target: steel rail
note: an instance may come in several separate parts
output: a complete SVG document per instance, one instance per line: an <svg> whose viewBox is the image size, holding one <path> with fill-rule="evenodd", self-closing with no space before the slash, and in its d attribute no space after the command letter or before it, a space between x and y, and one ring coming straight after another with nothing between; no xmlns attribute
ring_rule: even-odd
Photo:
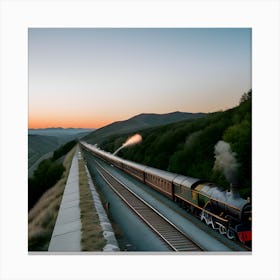
<svg viewBox="0 0 280 280"><path fill-rule="evenodd" d="M189 237L151 206L136 194L133 192L119 180L112 175L103 167L95 160L96 168L98 172L111 188L129 207L136 214L167 244L174 251L188 252L203 251L203 249Z"/></svg>

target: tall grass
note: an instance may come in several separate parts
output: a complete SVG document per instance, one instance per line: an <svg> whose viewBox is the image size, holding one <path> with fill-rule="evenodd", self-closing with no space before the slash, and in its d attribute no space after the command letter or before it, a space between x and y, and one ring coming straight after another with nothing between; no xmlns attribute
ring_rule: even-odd
<svg viewBox="0 0 280 280"><path fill-rule="evenodd" d="M82 251L102 251L102 250L106 244L106 241L103 236L103 231L100 225L98 215L94 206L91 192L89 187L83 159L79 159L79 173L80 195L80 204L81 216L82 232L81 247Z"/></svg>
<svg viewBox="0 0 280 280"><path fill-rule="evenodd" d="M51 188L43 194L43 195L30 211L29 210L28 217L28 251L47 251L52 234L53 230L56 220L62 197L71 165L74 154L76 150L76 145L66 156L63 163L65 170L60 180Z"/></svg>

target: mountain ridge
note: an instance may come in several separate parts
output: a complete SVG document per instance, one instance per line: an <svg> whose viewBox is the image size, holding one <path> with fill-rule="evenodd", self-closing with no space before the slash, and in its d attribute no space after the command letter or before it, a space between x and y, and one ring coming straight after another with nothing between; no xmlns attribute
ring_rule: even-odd
<svg viewBox="0 0 280 280"><path fill-rule="evenodd" d="M43 134L41 133L47 134L47 133L52 131L59 132L72 132L76 134L77 133L84 132L93 131L96 129L90 128L76 128L68 127L70 128L54 127L49 127L45 128L39 128L37 129L33 128L29 128L28 130L28 134Z"/></svg>
<svg viewBox="0 0 280 280"><path fill-rule="evenodd" d="M151 113L142 113L134 116L126 120L122 121L117 121L96 130L83 137L82 140L92 144L99 144L103 141L114 135L129 133L133 133L139 130L172 123L184 120L200 118L206 115L205 113L191 113L175 111L170 113L161 114Z"/></svg>

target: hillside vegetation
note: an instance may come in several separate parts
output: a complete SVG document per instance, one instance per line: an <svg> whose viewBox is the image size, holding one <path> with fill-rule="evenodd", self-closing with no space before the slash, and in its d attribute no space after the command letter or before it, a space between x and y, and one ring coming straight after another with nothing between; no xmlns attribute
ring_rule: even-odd
<svg viewBox="0 0 280 280"><path fill-rule="evenodd" d="M39 164L32 177L28 179L28 210L30 210L35 204L42 195L60 179L65 169L64 164L57 162L58 159L63 157L75 146L77 142L73 140L61 146L56 150L54 152L52 157L44 160Z"/></svg>
<svg viewBox="0 0 280 280"><path fill-rule="evenodd" d="M218 141L222 140L229 143L238 163L238 171L237 176L240 192L243 197L251 196L251 160L252 156L251 151L251 91L242 96L239 106L223 112L218 112L206 115L205 117L194 120L183 121L146 130L138 131L142 136L143 140L141 144L120 151L118 156L147 165L177 173L199 178L211 181L226 189L229 189L229 183L221 172L212 170L215 162L214 148ZM120 137L113 137L102 143L102 148L111 152L115 151L130 135L127 134Z"/></svg>
<svg viewBox="0 0 280 280"><path fill-rule="evenodd" d="M64 190L68 176L74 154L76 150L76 146L65 156L64 160L63 165L65 169L61 178L58 182L44 193L37 202L28 213L28 251L47 251L54 227L59 209Z"/></svg>
<svg viewBox="0 0 280 280"><path fill-rule="evenodd" d="M65 155L67 153L77 144L77 141L75 140L71 140L73 141L68 142L65 144L61 146L56 150L55 150L53 154L52 159L54 161Z"/></svg>
<svg viewBox="0 0 280 280"><path fill-rule="evenodd" d="M66 129L62 128L48 128L44 129L28 129L28 171L29 177L32 176L34 171L42 160L52 156L52 152L60 146L70 141L83 137L89 133L93 131L93 129L69 128Z"/></svg>
<svg viewBox="0 0 280 280"><path fill-rule="evenodd" d="M33 134L35 135L28 135L28 168L30 168L39 158L48 153L53 151L54 150L59 146L59 142L57 138L52 136L47 136L37 135Z"/></svg>
<svg viewBox="0 0 280 280"><path fill-rule="evenodd" d="M83 138L82 140L92 144L96 144L100 145L109 138L117 135L121 136L121 135L129 133L133 133L140 130L158 126L177 122L182 120L202 118L206 114L200 113L196 113L172 112L174 113L160 114L141 114L124 121L115 122L111 124L94 131Z"/></svg>

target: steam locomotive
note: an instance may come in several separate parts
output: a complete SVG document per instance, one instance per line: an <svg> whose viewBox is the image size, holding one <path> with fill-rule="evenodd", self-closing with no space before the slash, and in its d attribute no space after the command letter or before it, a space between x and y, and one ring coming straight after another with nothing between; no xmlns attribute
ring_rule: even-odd
<svg viewBox="0 0 280 280"><path fill-rule="evenodd" d="M126 160L99 149L96 145L92 145L85 142L80 142L82 148L108 163L120 169L141 181L169 198L179 204L188 211L199 218L214 229L219 231L219 233L225 235L230 239L237 239L243 243L249 244L252 238L251 223L252 216L251 203L240 197L236 186L232 185L230 191L225 191L214 184L202 180L165 171Z"/></svg>

